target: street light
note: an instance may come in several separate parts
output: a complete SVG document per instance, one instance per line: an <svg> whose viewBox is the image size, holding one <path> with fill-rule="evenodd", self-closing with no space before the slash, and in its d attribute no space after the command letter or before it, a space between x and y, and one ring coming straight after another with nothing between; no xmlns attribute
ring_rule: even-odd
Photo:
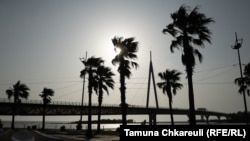
<svg viewBox="0 0 250 141"><path fill-rule="evenodd" d="M83 84L82 95L81 108L80 115L80 119L77 126L77 130L81 130L82 128L82 124L81 126L82 122L83 109L84 95L85 81L85 75L84 73L83 80ZM86 57L84 58L80 58L80 60L81 62L86 61L87 61L87 51L86 53Z"/></svg>
<svg viewBox="0 0 250 141"><path fill-rule="evenodd" d="M240 49L242 45L243 39L239 39L237 38L237 34L235 31L236 41L235 39L235 44L236 45L232 46L232 48L237 50L238 53L239 63L241 78L241 80L243 80L242 67L241 62L240 56L240 52L239 49ZM247 125L249 125L248 120L247 104L246 101L245 91L243 88L243 96L245 111L246 121ZM242 82L241 85L244 86L244 81L242 81Z"/></svg>

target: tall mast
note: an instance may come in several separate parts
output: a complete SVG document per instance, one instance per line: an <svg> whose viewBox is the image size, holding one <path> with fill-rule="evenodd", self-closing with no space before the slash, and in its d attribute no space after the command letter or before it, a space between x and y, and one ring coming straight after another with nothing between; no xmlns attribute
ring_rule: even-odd
<svg viewBox="0 0 250 141"><path fill-rule="evenodd" d="M150 89L151 75L152 77L153 82L154 90L155 97L156 105L157 110L159 108L157 94L155 82L154 71L153 70L152 59L151 50L150 52L150 62L149 69L148 82L147 97L146 109L147 107L148 109L149 101L149 95Z"/></svg>

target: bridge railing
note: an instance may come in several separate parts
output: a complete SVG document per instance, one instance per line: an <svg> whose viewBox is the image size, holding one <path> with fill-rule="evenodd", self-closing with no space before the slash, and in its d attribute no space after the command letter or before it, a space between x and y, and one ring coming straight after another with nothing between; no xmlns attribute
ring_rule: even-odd
<svg viewBox="0 0 250 141"><path fill-rule="evenodd" d="M51 103L49 104L54 105L68 105L75 106L79 106L82 104L79 102L72 102L66 101L68 102L64 101L51 101ZM26 100L24 99L20 102L28 104L43 104L43 101L41 100ZM13 99L10 99L0 98L0 102L3 103L13 103ZM111 107L117 107L120 105L116 104L102 104L102 106ZM98 103L92 103L92 106L98 106ZM88 106L88 103L83 103L83 106Z"/></svg>
<svg viewBox="0 0 250 141"><path fill-rule="evenodd" d="M80 106L81 104L80 102L76 102L62 101L51 101L51 103L49 104L54 105L67 105ZM22 101L22 103L31 104L43 104L43 101L41 100L36 100L32 99L26 100L27 99L22 99L21 103ZM3 103L13 103L13 99L0 98L0 102ZM120 107L119 104L107 104L103 103L102 106L103 107ZM145 106L139 105L129 105L129 107L134 108L145 108ZM92 106L98 106L98 103L92 103ZM88 104L89 103L84 103L83 106L87 106ZM149 106L149 108L156 108L153 106Z"/></svg>
<svg viewBox="0 0 250 141"><path fill-rule="evenodd" d="M77 102L63 101L51 101L50 105L64 105L79 106L81 105L81 102ZM43 101L41 100L36 100L32 99L26 100L27 99L22 99L21 103L32 104L43 104ZM0 98L0 102L3 103L13 103L13 99ZM103 103L102 106L103 107L120 107L119 104L107 104ZM145 108L145 106L141 105L129 105L130 108ZM98 106L98 103L92 103L92 106ZM151 109L157 108L153 106L149 106L149 108L153 108ZM83 106L88 106L88 103L84 103ZM163 107L158 107L161 108ZM173 109L175 109L174 107ZM178 109L177 107L176 109Z"/></svg>

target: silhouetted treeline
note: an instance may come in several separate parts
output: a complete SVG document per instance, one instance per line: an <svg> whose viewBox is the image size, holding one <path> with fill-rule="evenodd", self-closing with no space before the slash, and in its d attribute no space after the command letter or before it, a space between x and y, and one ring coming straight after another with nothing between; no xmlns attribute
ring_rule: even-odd
<svg viewBox="0 0 250 141"><path fill-rule="evenodd" d="M245 122L246 121L246 117L244 112L238 111L240 112L234 113L230 113L230 115L228 121L228 122L232 122L236 123ZM248 111L248 117L250 117L250 113ZM248 122L250 119L250 118L248 118Z"/></svg>

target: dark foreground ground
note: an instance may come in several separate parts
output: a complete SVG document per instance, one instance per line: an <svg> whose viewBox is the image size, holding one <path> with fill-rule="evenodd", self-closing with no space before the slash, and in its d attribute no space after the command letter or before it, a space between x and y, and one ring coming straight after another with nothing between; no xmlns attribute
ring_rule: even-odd
<svg viewBox="0 0 250 141"><path fill-rule="evenodd" d="M0 141L118 141L121 139L120 138L117 134L117 132L112 131L108 131L102 132L99 134L94 134L93 132L93 138L90 139L86 138L84 131L63 131L65 132L57 131L53 131L51 130L42 132L42 131L35 130L21 129L14 129L16 130L8 129L0 129Z"/></svg>

